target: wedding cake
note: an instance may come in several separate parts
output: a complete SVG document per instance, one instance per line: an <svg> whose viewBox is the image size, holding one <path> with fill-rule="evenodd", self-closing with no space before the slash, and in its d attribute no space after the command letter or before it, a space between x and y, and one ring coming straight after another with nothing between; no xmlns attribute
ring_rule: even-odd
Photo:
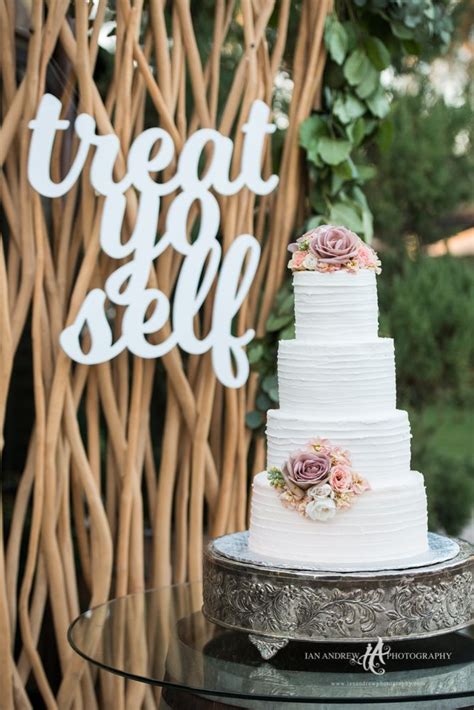
<svg viewBox="0 0 474 710"><path fill-rule="evenodd" d="M346 228L323 225L305 234L290 246L295 302L295 339L279 342L278 373L280 409L267 411L267 470L256 475L253 483L249 544L251 552L270 558L326 565L372 563L416 557L428 550L426 493L422 473L410 470L410 427L407 412L396 409L394 348L392 339L379 337L376 274L380 272L380 263L374 251Z"/></svg>

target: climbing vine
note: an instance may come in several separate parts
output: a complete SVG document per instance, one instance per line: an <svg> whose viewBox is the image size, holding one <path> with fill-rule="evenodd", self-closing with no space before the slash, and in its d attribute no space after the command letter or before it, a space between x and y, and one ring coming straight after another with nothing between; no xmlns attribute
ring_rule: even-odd
<svg viewBox="0 0 474 710"><path fill-rule="evenodd" d="M375 175L375 168L367 163L364 150L375 140L382 146L390 143L392 131L390 116L391 93L381 74L390 67L399 72L410 71L418 59L427 60L442 53L448 47L452 34L451 5L448 1L418 0L357 0L336 3L335 13L327 18L324 35L328 57L325 69L321 109L301 123L299 139L304 152L307 171L307 218L300 231L326 223L344 224L370 243L373 235L373 218L364 190L365 183ZM255 410L247 414L247 426L263 433L266 409L278 406L276 363L278 340L294 337L292 289L289 278L277 295L273 310L266 324L266 335L249 345L249 357L253 370L259 373L259 388Z"/></svg>

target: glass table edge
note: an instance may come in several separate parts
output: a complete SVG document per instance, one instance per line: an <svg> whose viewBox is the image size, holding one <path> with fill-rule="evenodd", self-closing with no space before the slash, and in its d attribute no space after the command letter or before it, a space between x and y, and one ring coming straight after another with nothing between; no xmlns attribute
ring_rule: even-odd
<svg viewBox="0 0 474 710"><path fill-rule="evenodd" d="M295 703L301 704L318 703L355 705L362 702L367 704L384 703L391 703L422 702L426 700L443 700L461 698L474 698L474 691L467 691L444 693L433 695L424 695L376 696L369 698L359 697L355 698L314 696L296 697L289 695L276 696L258 693L252 694L221 690L216 690L187 686L176 682L138 675L109 666L88 656L78 648L73 639L73 627L81 620L83 613L71 623L67 631L67 640L74 652L86 661L105 671L132 681L165 688L176 689L186 693L207 696L227 698L245 699L259 701ZM88 611L107 605L109 601L94 607Z"/></svg>

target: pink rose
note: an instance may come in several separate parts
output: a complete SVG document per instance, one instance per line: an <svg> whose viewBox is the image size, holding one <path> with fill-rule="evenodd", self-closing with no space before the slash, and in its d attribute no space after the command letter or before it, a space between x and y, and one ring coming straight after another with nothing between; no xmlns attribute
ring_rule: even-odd
<svg viewBox="0 0 474 710"><path fill-rule="evenodd" d="M362 243L359 248L359 258L361 265L365 267L369 267L375 265L377 261L376 255L373 249Z"/></svg>
<svg viewBox="0 0 474 710"><path fill-rule="evenodd" d="M304 491L316 484L321 483L327 480L329 474L331 463L329 456L325 453L317 452L310 448L306 448L295 452L291 454L282 469L283 477L291 489L291 483Z"/></svg>
<svg viewBox="0 0 474 710"><path fill-rule="evenodd" d="M293 253L293 254L291 263L293 268L299 268L304 260L307 254L306 252L301 251L297 251Z"/></svg>
<svg viewBox="0 0 474 710"><path fill-rule="evenodd" d="M337 464L332 467L329 477L329 482L334 491L341 493L348 492L351 490L352 484L352 473L348 467L340 464Z"/></svg>
<svg viewBox="0 0 474 710"><path fill-rule="evenodd" d="M319 262L330 264L343 264L357 257L361 242L360 238L355 234L346 228L341 226L323 225L311 231L302 236L309 240L310 250L317 258Z"/></svg>

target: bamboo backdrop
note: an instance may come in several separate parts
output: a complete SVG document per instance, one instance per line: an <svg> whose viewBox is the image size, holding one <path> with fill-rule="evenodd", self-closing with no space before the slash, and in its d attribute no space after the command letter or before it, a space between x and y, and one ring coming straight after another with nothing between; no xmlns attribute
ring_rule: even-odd
<svg viewBox="0 0 474 710"><path fill-rule="evenodd" d="M234 169L237 174L242 144L241 128L256 97L271 104L275 77L281 66L292 8L291 0L216 0L211 54L200 60L189 0L117 1L114 74L103 100L93 79L98 53L98 39L108 4L101 0L91 21L87 1L33 0L26 69L19 79L15 70L15 0L0 0L0 45L2 76L2 124L0 136L1 196L9 237L0 243L0 452L10 380L19 340L26 327L32 343L35 422L16 498L8 538L0 543L0 707L32 707L26 688L31 677L48 708L155 707L151 691L102 676L99 689L96 674L67 646L66 627L81 610L78 587L85 584L90 607L112 597L175 581L200 579L204 528L213 536L246 527L250 434L244 424L245 412L253 408L257 385L255 374L241 390L224 389L215 379L209 355L184 359L176 348L161 360L166 380L166 410L158 413L164 421L159 461L155 455L158 434L150 422L157 362L122 354L110 363L91 367L73 364L58 347L59 332L72 321L88 289L101 285L117 264L99 252L98 234L103 200L89 187L86 167L80 180L65 197L46 202L27 184L26 167L30 132L27 127L43 94L52 53L61 51L63 79L60 96L66 117L73 108L95 116L100 133L116 132L121 142L117 179L122 176L129 145L144 128L145 100L151 101L159 123L171 133L178 150L188 135L200 127L214 127L235 139ZM262 245L261 263L251 291L239 314L239 329L255 327L261 335L285 270L287 242L301 220L303 203L297 127L318 103L324 60L322 33L331 0L303 0L290 73L294 84L276 192L260 199L245 190L232 197L219 197L223 250L227 249L237 233L254 233ZM243 49L222 111L218 111L222 52L232 20L243 25ZM59 687L53 687L37 648L48 606L51 611L61 675ZM183 258L169 249L155 263L149 281L170 295ZM56 140L53 171L56 181L76 147L66 132ZM126 233L130 235L137 209L137 196L131 189L127 195ZM257 440L250 469L255 472L264 468L264 441ZM150 560L144 551L144 517L151 521L153 545ZM195 329L205 329L213 309L211 296ZM270 52L266 35L271 17L276 17L276 39ZM266 148L264 175L273 171L270 145ZM85 427L79 426L78 411L84 412ZM159 223L162 228L167 203L166 199Z"/></svg>

